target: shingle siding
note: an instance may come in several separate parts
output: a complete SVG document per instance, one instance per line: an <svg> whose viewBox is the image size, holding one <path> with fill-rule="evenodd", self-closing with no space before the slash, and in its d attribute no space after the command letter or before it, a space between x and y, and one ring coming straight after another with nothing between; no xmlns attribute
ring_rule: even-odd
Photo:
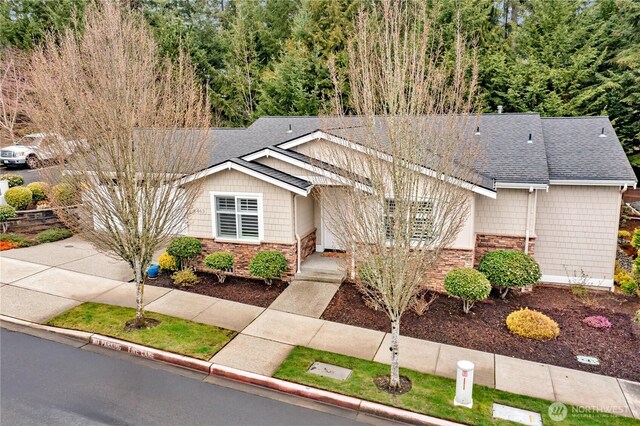
<svg viewBox="0 0 640 426"><path fill-rule="evenodd" d="M573 186L565 186L551 185L548 192L539 191L538 198L536 231L537 235L535 256L541 266L543 275L562 276L572 276L575 270L579 275L582 269L590 278L599 280L612 278L615 260L621 194L619 187Z"/></svg>
<svg viewBox="0 0 640 426"><path fill-rule="evenodd" d="M234 170L226 170L207 177L203 185L200 195L195 203L193 212L188 219L188 235L203 238L213 238L212 219L212 210L210 192L251 193L258 193L263 195L263 211L264 241L271 243L281 243L288 244L294 242L292 213L293 209L291 192Z"/></svg>
<svg viewBox="0 0 640 426"><path fill-rule="evenodd" d="M515 236L525 236L526 229L528 189L498 189L496 199L492 199L481 195L476 194L475 217L475 232L479 234Z"/></svg>

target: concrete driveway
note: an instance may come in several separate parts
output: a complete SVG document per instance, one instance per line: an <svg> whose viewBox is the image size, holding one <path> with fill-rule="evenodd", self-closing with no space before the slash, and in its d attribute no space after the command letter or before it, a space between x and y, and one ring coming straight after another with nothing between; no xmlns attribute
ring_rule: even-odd
<svg viewBox="0 0 640 426"><path fill-rule="evenodd" d="M51 243L0 252L0 259L13 259L33 264L46 266L119 281L131 281L133 277L132 271L127 263L99 252L93 248L91 244L77 236ZM2 268L2 275L18 273L7 266Z"/></svg>

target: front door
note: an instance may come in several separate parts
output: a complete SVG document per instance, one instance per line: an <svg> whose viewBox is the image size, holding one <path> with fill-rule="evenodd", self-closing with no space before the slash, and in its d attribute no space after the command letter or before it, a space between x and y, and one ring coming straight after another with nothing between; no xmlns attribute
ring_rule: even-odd
<svg viewBox="0 0 640 426"><path fill-rule="evenodd" d="M343 250L340 246L340 242L333 231L333 222L335 219L335 213L333 213L330 203L322 201L321 204L322 239L322 245L324 250ZM339 197L340 195L339 191L336 189L323 193L323 196L332 196Z"/></svg>

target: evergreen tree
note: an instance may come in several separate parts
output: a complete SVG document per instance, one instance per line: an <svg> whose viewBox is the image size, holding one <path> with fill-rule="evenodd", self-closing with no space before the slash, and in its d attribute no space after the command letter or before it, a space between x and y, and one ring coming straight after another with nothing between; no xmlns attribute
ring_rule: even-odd
<svg viewBox="0 0 640 426"><path fill-rule="evenodd" d="M72 25L74 17L81 18L85 4L85 0L58 0L54 1L44 0L1 0L0 5L0 47L14 47L25 50L30 50L42 42L47 32L58 32Z"/></svg>

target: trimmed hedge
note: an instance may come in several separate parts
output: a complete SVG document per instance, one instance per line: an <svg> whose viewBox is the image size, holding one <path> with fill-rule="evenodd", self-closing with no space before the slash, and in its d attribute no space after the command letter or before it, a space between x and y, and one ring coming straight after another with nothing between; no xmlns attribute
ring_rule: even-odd
<svg viewBox="0 0 640 426"><path fill-rule="evenodd" d="M251 261L249 265L249 271L252 276L262 278L267 285L271 285L273 279L280 279L288 267L286 257L280 251L263 251L256 254Z"/></svg>
<svg viewBox="0 0 640 426"><path fill-rule="evenodd" d="M490 295L491 287L489 280L480 272L472 268L455 268L448 272L444 281L444 288L450 296L460 298L463 302L463 310L467 315L476 301L484 300Z"/></svg>
<svg viewBox="0 0 640 426"><path fill-rule="evenodd" d="M166 252L164 252L159 256L158 261L159 266L162 270L174 272L178 269L178 264L177 259Z"/></svg>
<svg viewBox="0 0 640 426"><path fill-rule="evenodd" d="M204 262L206 267L214 270L218 279L220 283L224 283L227 275L226 273L233 270L234 261L234 257L231 253L225 252L217 252L208 255L205 257Z"/></svg>
<svg viewBox="0 0 640 426"><path fill-rule="evenodd" d="M0 180L4 180L8 181L9 188L16 187L24 184L24 178L18 175L5 174L0 176Z"/></svg>
<svg viewBox="0 0 640 426"><path fill-rule="evenodd" d="M181 287L192 286L198 283L200 281L192 269L185 269L176 272L172 274L171 278L172 278L174 284Z"/></svg>
<svg viewBox="0 0 640 426"><path fill-rule="evenodd" d="M76 192L74 188L70 184L66 183L59 183L61 184L54 185L51 189L51 194L53 201L57 204L61 206L70 206L76 203Z"/></svg>
<svg viewBox="0 0 640 426"><path fill-rule="evenodd" d="M510 313L506 320L507 328L513 333L527 338L539 340L550 340L555 338L559 335L560 331L558 324L549 317L537 311L524 308Z"/></svg>
<svg viewBox="0 0 640 426"><path fill-rule="evenodd" d="M52 228L45 230L36 235L35 240L39 243L45 243L57 241L68 238L72 236L72 232L68 229L64 228Z"/></svg>
<svg viewBox="0 0 640 426"><path fill-rule="evenodd" d="M15 208L9 205L5 205L7 206L0 206L0 223L2 231L2 233L6 233L7 229L7 220L15 217L16 216L16 212Z"/></svg>
<svg viewBox="0 0 640 426"><path fill-rule="evenodd" d="M541 277L541 271L538 263L530 256L522 252L514 250L495 250L484 255L478 267L478 271L482 272L492 284L500 289L502 298L506 297L509 289L516 287L523 287L537 283Z"/></svg>
<svg viewBox="0 0 640 426"><path fill-rule="evenodd" d="M175 258L178 262L180 268L183 269L186 267L185 261L192 259L202 253L202 244L198 239L191 237L178 237L173 239L167 248L167 253Z"/></svg>
<svg viewBox="0 0 640 426"><path fill-rule="evenodd" d="M39 201L46 200L48 194L50 190L50 185L45 182L33 182L29 184L26 187L32 191L32 196L33 202L37 203Z"/></svg>
<svg viewBox="0 0 640 426"><path fill-rule="evenodd" d="M32 200L32 191L25 187L16 186L9 189L4 193L5 200L9 205L13 207L17 210L24 210L31 204Z"/></svg>

